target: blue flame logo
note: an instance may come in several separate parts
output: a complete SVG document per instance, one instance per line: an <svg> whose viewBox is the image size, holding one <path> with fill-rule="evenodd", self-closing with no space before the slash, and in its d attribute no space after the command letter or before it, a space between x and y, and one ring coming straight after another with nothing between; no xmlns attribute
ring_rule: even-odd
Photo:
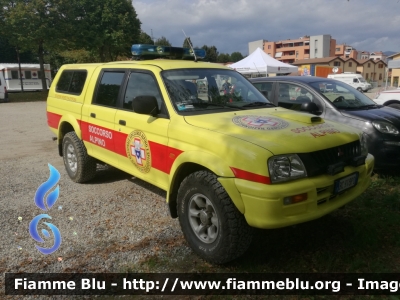
<svg viewBox="0 0 400 300"><path fill-rule="evenodd" d="M48 164L50 172L50 176L48 180L41 185L37 190L34 199L36 206L45 211L49 210L53 206L57 200L59 195L59 185L53 191L49 192L52 188L56 185L60 178L60 174L57 169L50 164ZM48 226L53 233L54 241L54 245L50 248L45 248L35 245L40 252L44 254L50 254L54 252L58 249L60 245L62 240L61 235L57 227L50 223L44 222L44 224ZM29 225L29 232L33 239L40 243L44 243L44 240L40 236L37 229L37 225L41 219L52 219L49 215L45 214L41 214L33 218ZM46 238L50 238L50 234L46 229L42 229L42 233ZM46 198L46 193L48 194Z"/></svg>

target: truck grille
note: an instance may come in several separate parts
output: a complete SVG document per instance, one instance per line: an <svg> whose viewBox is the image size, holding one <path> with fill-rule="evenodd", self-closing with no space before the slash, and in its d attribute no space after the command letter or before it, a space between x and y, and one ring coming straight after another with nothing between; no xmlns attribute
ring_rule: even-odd
<svg viewBox="0 0 400 300"><path fill-rule="evenodd" d="M308 153L304 153L298 154L304 164L307 171L308 176L314 176L327 173L328 166L334 164L340 163L344 163L345 166L350 165L353 159L361 155L361 148L360 141L355 141L350 143L318 151Z"/></svg>

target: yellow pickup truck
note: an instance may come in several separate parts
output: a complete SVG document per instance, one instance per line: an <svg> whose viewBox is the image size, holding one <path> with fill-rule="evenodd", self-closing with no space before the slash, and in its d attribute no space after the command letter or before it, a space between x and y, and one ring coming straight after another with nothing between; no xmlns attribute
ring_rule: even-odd
<svg viewBox="0 0 400 300"><path fill-rule="evenodd" d="M375 159L368 153L363 135L354 128L328 121L313 115L295 112L274 106L245 78L237 72L221 65L203 62L161 59L157 60L127 61L107 63L64 65L58 72L50 89L47 104L48 125L57 138L59 155L63 157L66 170L72 180L79 183L89 181L95 176L97 163L109 164L167 191L167 203L172 217L178 217L184 236L193 250L205 260L215 263L225 263L238 257L246 251L252 239L252 227L269 229L287 226L319 218L352 201L368 187ZM223 87L225 81L233 87L228 92ZM207 88L199 94L197 82Z"/></svg>

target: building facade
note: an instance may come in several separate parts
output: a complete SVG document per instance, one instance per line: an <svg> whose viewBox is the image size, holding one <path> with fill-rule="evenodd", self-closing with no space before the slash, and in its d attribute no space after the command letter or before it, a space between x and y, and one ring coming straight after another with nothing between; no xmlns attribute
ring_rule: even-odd
<svg viewBox="0 0 400 300"><path fill-rule="evenodd" d="M387 57L388 58L388 62L389 72L391 72L390 81L390 85L393 87L400 87L400 52Z"/></svg>
<svg viewBox="0 0 400 300"><path fill-rule="evenodd" d="M297 39L290 39L274 42L273 41L261 40L248 43L249 49L249 55L259 47L267 54L276 59L285 63L292 63L298 60L313 58L320 58L328 56L334 56L334 53L336 44L336 40L332 39L330 35L320 35L316 36L304 36Z"/></svg>

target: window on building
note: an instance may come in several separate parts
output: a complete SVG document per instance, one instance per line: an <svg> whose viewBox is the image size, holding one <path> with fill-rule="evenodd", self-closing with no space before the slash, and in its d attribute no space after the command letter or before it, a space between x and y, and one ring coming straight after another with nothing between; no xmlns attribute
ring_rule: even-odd
<svg viewBox="0 0 400 300"><path fill-rule="evenodd" d="M383 68L383 64L378 64L378 68Z"/></svg>
<svg viewBox="0 0 400 300"><path fill-rule="evenodd" d="M271 45L268 45L268 49L271 49Z"/></svg>
<svg viewBox="0 0 400 300"><path fill-rule="evenodd" d="M11 78L14 79L18 79L19 78L18 73L18 71L11 71Z"/></svg>
<svg viewBox="0 0 400 300"><path fill-rule="evenodd" d="M335 51L340 51L340 48L336 48Z"/></svg>
<svg viewBox="0 0 400 300"><path fill-rule="evenodd" d="M352 62L349 62L349 67L352 67Z"/></svg>
<svg viewBox="0 0 400 300"><path fill-rule="evenodd" d="M367 81L369 78L369 76L367 72L365 78Z"/></svg>
<svg viewBox="0 0 400 300"><path fill-rule="evenodd" d="M369 64L368 62L367 67L370 68L370 63Z"/></svg>
<svg viewBox="0 0 400 300"><path fill-rule="evenodd" d="M334 64L334 66L341 66L341 63L339 61L335 61Z"/></svg>
<svg viewBox="0 0 400 300"><path fill-rule="evenodd" d="M31 71L25 71L25 79L32 79L32 75Z"/></svg>
<svg viewBox="0 0 400 300"><path fill-rule="evenodd" d="M382 80L382 73L380 73L379 76L379 80Z"/></svg>
<svg viewBox="0 0 400 300"><path fill-rule="evenodd" d="M315 54L319 51L317 50L319 49L315 48Z"/></svg>

